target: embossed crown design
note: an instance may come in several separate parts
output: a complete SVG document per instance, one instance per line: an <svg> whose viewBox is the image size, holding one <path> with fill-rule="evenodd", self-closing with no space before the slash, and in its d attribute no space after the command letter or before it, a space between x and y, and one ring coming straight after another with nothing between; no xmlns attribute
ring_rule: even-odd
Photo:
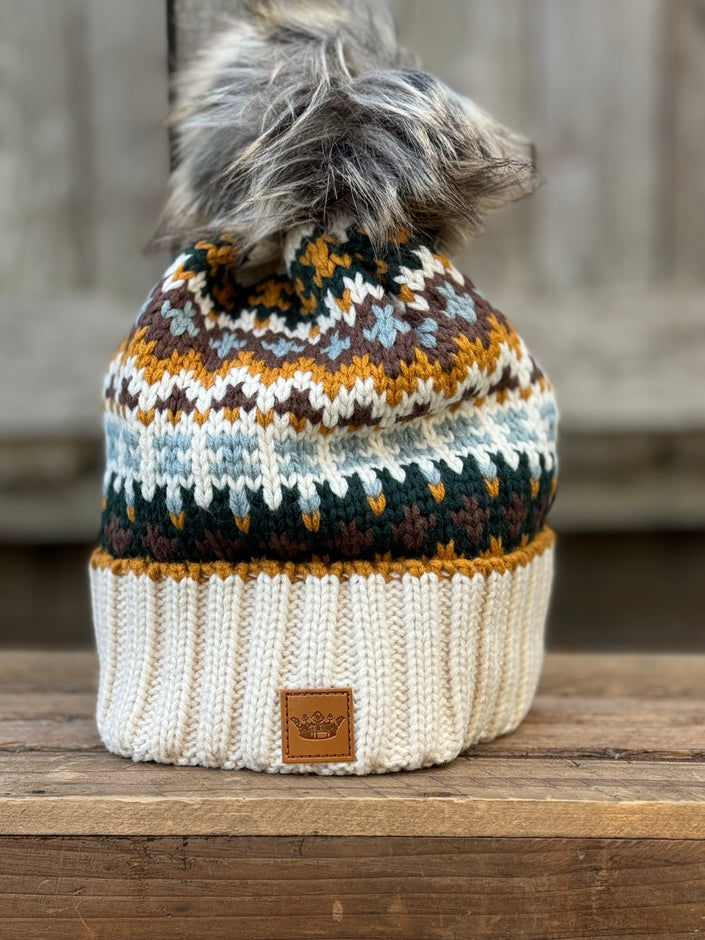
<svg viewBox="0 0 705 940"><path fill-rule="evenodd" d="M301 719L292 716L292 721L295 725L301 738L309 740L321 740L333 738L337 735L340 726L345 719L344 714L334 718L331 712L325 717L320 710L316 710L310 718L307 714L304 714Z"/></svg>

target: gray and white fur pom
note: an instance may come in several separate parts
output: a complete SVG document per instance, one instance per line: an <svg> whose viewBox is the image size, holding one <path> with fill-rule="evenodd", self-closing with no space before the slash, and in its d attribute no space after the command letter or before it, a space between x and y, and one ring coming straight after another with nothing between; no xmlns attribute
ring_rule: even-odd
<svg viewBox="0 0 705 940"><path fill-rule="evenodd" d="M397 42L392 18L377 0L240 0L232 21L179 77L174 115L177 166L172 175L168 202L155 240L176 248L198 239L229 235L241 246L243 261L277 263L285 234L297 226L311 223L338 229L342 221L362 225L377 248L395 240L400 230L422 237L437 248L451 252L482 230L485 212L534 191L539 182L531 143L500 125L468 99L455 93L436 77L418 68Z"/></svg>

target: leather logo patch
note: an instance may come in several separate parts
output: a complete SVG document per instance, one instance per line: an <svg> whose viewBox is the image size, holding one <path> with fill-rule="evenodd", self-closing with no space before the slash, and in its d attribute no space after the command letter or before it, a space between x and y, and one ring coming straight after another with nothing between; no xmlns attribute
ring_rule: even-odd
<svg viewBox="0 0 705 940"><path fill-rule="evenodd" d="M354 761L353 697L352 688L330 688L326 689L281 689L282 739L282 758L285 763Z"/></svg>

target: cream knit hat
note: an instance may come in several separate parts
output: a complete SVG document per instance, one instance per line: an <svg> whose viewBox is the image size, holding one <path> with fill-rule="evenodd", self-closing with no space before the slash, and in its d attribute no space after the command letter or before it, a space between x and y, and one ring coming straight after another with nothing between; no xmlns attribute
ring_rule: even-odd
<svg viewBox="0 0 705 940"><path fill-rule="evenodd" d="M469 746L515 729L530 706L539 676L552 568L552 534L544 522L555 491L555 403L549 383L507 320L450 262L441 249L478 230L483 210L533 189L536 177L528 147L431 76L405 65L386 18L357 2L261 2L244 4L241 17L184 79L177 120L181 147L163 230L183 239L181 252L152 292L108 370L104 387L107 448L101 544L90 561L93 607L101 670L97 718L107 748L134 759L265 771L361 774L414 768L449 761Z"/></svg>

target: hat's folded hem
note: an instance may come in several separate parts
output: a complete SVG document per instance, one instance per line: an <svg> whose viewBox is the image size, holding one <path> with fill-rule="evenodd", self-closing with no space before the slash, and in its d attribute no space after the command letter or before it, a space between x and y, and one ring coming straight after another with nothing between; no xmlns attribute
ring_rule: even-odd
<svg viewBox="0 0 705 940"><path fill-rule="evenodd" d="M408 574L418 577L429 572L440 577L451 577L457 574L487 576L493 572L504 573L527 564L553 544L555 533L546 526L542 531L524 545L509 553L494 552L473 558L462 557L450 552L430 558L411 558L370 561L362 560L289 562L271 558L259 558L232 563L226 561L192 562L162 562L142 557L115 557L101 548L96 548L91 557L91 566L96 569L110 569L114 575L134 574L144 575L154 581L190 579L203 583L215 575L223 580L234 576L248 581L265 574L269 576L284 575L292 581L331 575L341 580L347 580L353 576L380 575L389 580Z"/></svg>
<svg viewBox="0 0 705 940"><path fill-rule="evenodd" d="M171 565L112 557L98 549L92 557L90 571L95 627L101 669L97 716L101 737L110 751L140 760L275 772L376 773L445 763L476 742L489 740L516 728L530 707L540 672L552 569L553 535L547 528L525 547L509 555L474 559L444 559L299 565L264 561L229 566L225 563ZM280 690L344 688L352 688L355 758L345 762L287 763L283 760Z"/></svg>

